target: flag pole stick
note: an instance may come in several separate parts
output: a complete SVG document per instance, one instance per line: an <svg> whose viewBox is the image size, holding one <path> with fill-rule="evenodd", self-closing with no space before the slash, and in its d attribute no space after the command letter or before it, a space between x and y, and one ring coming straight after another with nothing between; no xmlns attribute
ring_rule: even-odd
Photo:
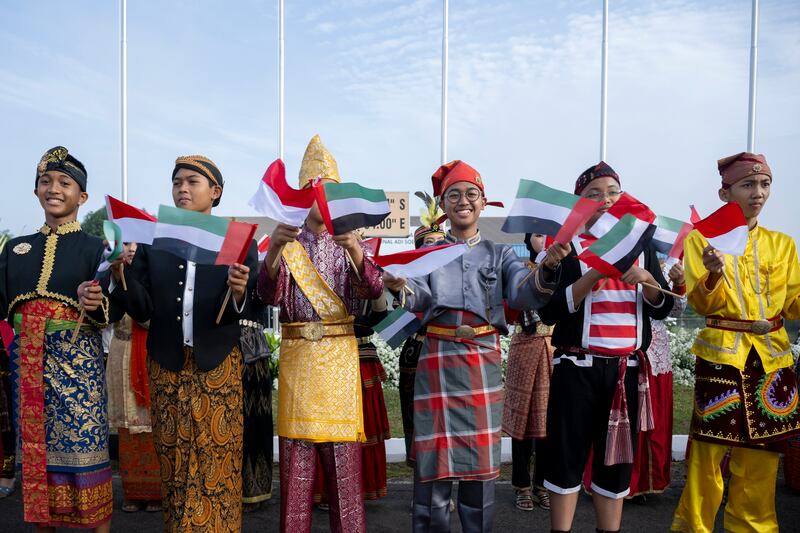
<svg viewBox="0 0 800 533"><path fill-rule="evenodd" d="M645 282L640 282L641 285L651 288L655 289L665 294L671 295L672 296L676 298L682 298L682 296L670 291L665 289L658 285Z"/></svg>
<svg viewBox="0 0 800 533"><path fill-rule="evenodd" d="M345 251L347 252L345 254L356 276L359 281L361 280L361 277L358 271L358 269L349 251Z"/></svg>
<svg viewBox="0 0 800 533"><path fill-rule="evenodd" d="M593 289L597 291L602 290L602 289L606 284L610 278L606 277L601 281L599 286L595 289Z"/></svg>
<svg viewBox="0 0 800 533"><path fill-rule="evenodd" d="M224 313L224 311L230 299L232 292L232 290L229 286L225 296L221 307L216 318L215 324L216 322L217 326L220 322Z"/></svg>
<svg viewBox="0 0 800 533"><path fill-rule="evenodd" d="M85 310L81 305L81 311L77 322L76 323L76 327L74 328L70 342L71 346L75 344L79 331L83 324L85 317Z"/></svg>
<svg viewBox="0 0 800 533"><path fill-rule="evenodd" d="M534 275L537 270L538 270L539 266L538 264L532 264L534 265L530 268L530 272L520 281L516 287L518 289L519 289L528 281L530 277Z"/></svg>
<svg viewBox="0 0 800 533"><path fill-rule="evenodd" d="M125 276L124 271L124 264L122 264L120 270L120 275L122 286L124 291L127 291L127 285Z"/></svg>
<svg viewBox="0 0 800 533"><path fill-rule="evenodd" d="M276 258L273 262L271 266L272 268L276 268L278 266L282 256L282 252L285 246L286 245L282 245L279 249Z"/></svg>

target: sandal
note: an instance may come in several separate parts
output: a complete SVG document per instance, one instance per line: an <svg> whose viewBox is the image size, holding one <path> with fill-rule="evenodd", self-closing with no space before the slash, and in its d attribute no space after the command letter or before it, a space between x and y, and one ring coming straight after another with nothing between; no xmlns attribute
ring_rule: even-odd
<svg viewBox="0 0 800 533"><path fill-rule="evenodd" d="M129 500L124 500L121 508L123 512L130 513L137 512L140 510L140 506L138 502Z"/></svg>
<svg viewBox="0 0 800 533"><path fill-rule="evenodd" d="M549 493L544 489L536 489L534 492L534 496L537 500L536 502L539 507L545 510L550 510L550 502Z"/></svg>
<svg viewBox="0 0 800 533"><path fill-rule="evenodd" d="M151 500L153 501L148 501L144 509L145 512L159 512L163 510L161 504L161 502L157 500Z"/></svg>
<svg viewBox="0 0 800 533"><path fill-rule="evenodd" d="M15 489L13 485L8 487L6 486L0 486L0 499L2 499L6 498L14 493Z"/></svg>
<svg viewBox="0 0 800 533"><path fill-rule="evenodd" d="M515 506L519 509L523 511L532 511L534 508L533 496L529 487L525 489L515 489L516 497Z"/></svg>

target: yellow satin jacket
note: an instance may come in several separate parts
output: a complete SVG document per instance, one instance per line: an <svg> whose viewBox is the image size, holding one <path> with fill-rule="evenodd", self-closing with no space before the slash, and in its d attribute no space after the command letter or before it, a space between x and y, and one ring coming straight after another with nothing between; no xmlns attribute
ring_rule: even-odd
<svg viewBox="0 0 800 533"><path fill-rule="evenodd" d="M703 264L703 251L708 242L696 229L688 235L684 244L684 254L688 301L697 314L739 320L769 320L780 316L789 321L800 318L800 267L795 241L785 234L757 226L749 232L746 252L740 257L726 255L724 271L732 286L729 286L722 277L710 291L704 284L709 274ZM756 347L766 373L794 364L785 327L763 335L705 327L700 332L692 348L694 354L711 363L733 365L742 371L751 347Z"/></svg>

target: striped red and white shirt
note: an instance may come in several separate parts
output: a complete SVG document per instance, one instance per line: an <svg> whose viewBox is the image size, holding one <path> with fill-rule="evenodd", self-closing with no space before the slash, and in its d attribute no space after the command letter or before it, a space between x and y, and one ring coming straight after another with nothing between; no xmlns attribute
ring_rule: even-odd
<svg viewBox="0 0 800 533"><path fill-rule="evenodd" d="M581 343L582 348L601 354L622 355L630 353L640 348L642 343L642 295L638 286L626 284L618 279L609 279L604 282L599 282L585 298L583 328ZM578 255L597 239L591 235L583 234L576 237L572 242ZM572 285L567 290L566 296L571 313L578 312L572 296ZM635 267L644 264L644 258L642 255L634 262ZM590 268L581 262L581 273L585 274Z"/></svg>

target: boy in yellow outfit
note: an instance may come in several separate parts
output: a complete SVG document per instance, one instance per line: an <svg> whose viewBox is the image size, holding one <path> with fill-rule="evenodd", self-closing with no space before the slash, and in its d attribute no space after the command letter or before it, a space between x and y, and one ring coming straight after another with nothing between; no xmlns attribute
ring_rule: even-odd
<svg viewBox="0 0 800 533"><path fill-rule="evenodd" d="M718 161L722 182L719 196L722 201L739 203L747 220L749 232L745 253L740 257L726 256L709 245L702 235L694 230L685 241L685 262L688 301L697 312L706 317L706 326L699 334L691 351L697 356L694 412L692 424L692 445L688 459L688 478L671 526L673 531L712 532L723 492L720 462L731 446L729 498L724 513L725 531L778 531L775 509L775 489L780 445L800 430L797 383L789 341L782 321L800 319L800 268L795 242L789 236L758 226L758 217L770 194L772 174L763 155L741 153Z"/></svg>

